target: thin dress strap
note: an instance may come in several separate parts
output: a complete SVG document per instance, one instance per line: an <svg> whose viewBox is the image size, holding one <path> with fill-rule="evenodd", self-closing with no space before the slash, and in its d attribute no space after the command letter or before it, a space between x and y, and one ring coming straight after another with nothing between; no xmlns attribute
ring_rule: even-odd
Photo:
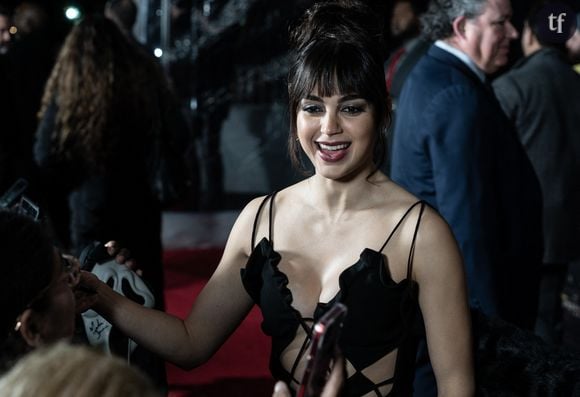
<svg viewBox="0 0 580 397"><path fill-rule="evenodd" d="M412 262L414 254L416 238L417 236L420 224L424 210L425 206L425 202L421 201L421 205L420 210L417 221L415 230L414 232L410 250L408 259L407 270L407 279L411 279L412 271Z"/></svg>
<svg viewBox="0 0 580 397"><path fill-rule="evenodd" d="M424 202L420 200L415 203L408 209L395 226L378 252L382 252L396 231L410 212L411 212L414 207L420 203Z"/></svg>
<svg viewBox="0 0 580 397"><path fill-rule="evenodd" d="M425 205L424 201L420 200L410 206L395 226L382 246L378 252L382 252L394 234L410 212L419 204L421 204L420 211L413 237L410 250L408 261L408 265L407 278L409 278L411 274L412 270L412 259L414 251L415 244L416 238L418 231L420 222L424 209Z"/></svg>
<svg viewBox="0 0 580 397"><path fill-rule="evenodd" d="M271 242L272 238L272 226L273 206L273 202L274 198L277 193L277 191L266 196L262 201L259 207L254 220L252 235L251 242L251 249L253 250L255 243L255 239L256 237L258 220L264 206L269 199L271 199L271 203L269 211L269 237L268 237Z"/></svg>

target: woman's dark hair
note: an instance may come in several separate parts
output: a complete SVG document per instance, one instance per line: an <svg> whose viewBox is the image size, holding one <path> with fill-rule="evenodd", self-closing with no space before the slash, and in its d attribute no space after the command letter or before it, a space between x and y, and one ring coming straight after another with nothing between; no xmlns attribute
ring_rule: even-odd
<svg viewBox="0 0 580 397"><path fill-rule="evenodd" d="M368 101L374 109L376 129L373 158L376 172L384 160L386 151L385 136L390 120L391 105L386 89L383 65L383 55L382 26L376 15L370 8L356 1L319 2L311 7L292 29L290 35L292 59L288 77L289 109L290 119L289 150L292 163L298 168L304 170L300 160L300 145L296 142L297 134L296 117L300 101L317 88L319 95L328 96L338 93L356 93Z"/></svg>
<svg viewBox="0 0 580 397"><path fill-rule="evenodd" d="M4 370L15 359L26 350L24 341L19 337L14 329L18 317L51 283L54 273L54 254L52 241L42 225L26 216L0 209L0 249L2 256L0 267L0 279L3 283L0 300L0 371Z"/></svg>

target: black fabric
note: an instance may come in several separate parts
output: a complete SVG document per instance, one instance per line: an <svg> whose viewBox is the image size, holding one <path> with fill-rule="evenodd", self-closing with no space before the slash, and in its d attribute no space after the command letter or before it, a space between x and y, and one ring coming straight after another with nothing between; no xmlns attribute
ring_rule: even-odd
<svg viewBox="0 0 580 397"><path fill-rule="evenodd" d="M270 361L270 369L274 377L290 383L299 382L289 370L283 367L279 359L281 354L295 338L299 327L305 327L309 335L312 326L336 301L348 306L348 314L344 322L339 345L344 357L357 371L346 380L345 395L358 396L374 391L380 396L377 386L360 372L397 349L393 387L389 395L411 395L417 337L422 333L422 323L419 319L418 296L418 285L410 278L411 270L409 261L408 277L396 284L385 269L384 257L381 252L367 248L363 250L358 261L343 271L339 278L339 292L328 303L318 303L312 318L304 318L293 306L292 292L287 288L288 277L277 268L282 256L273 249L271 238L263 238L254 248L245 268L241 270L242 281L247 292L260 307L263 315L262 331L273 339ZM393 231L395 231L409 212L420 203L422 212L425 203L418 202L410 208ZM387 373L378 384L388 384L392 375ZM270 228L272 224L273 197L270 207ZM257 215L262 211L262 204Z"/></svg>

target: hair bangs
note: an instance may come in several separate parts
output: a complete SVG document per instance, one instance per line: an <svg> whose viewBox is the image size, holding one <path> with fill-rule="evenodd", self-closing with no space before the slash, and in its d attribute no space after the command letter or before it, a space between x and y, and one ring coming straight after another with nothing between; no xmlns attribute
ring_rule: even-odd
<svg viewBox="0 0 580 397"><path fill-rule="evenodd" d="M303 170L299 153L300 147L296 140L298 133L296 119L301 100L313 95L320 97L355 95L367 100L373 108L377 134L373 157L374 163L378 166L383 162L385 155L384 138L390 119L390 103L386 88L382 58L378 49L368 44L365 40L355 41L350 36L342 41L331 35L318 39L314 39L301 47L297 48L288 76L289 111L290 117L290 133L288 141L288 146L291 159L294 165Z"/></svg>
<svg viewBox="0 0 580 397"><path fill-rule="evenodd" d="M365 53L361 51L354 45L339 45L334 41L333 43L317 43L304 51L301 68L297 72L294 84L296 98L303 98L315 92L318 96L327 97L335 95L358 94L367 99L371 99L376 88L369 83L376 80L377 76L373 76L371 61L365 57ZM381 67L378 75L379 79L383 78Z"/></svg>

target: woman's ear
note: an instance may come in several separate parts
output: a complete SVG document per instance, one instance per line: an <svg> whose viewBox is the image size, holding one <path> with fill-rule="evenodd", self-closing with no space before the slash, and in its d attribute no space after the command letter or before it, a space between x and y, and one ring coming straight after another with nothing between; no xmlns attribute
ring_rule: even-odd
<svg viewBox="0 0 580 397"><path fill-rule="evenodd" d="M41 344L42 340L40 318L36 312L29 308L24 311L20 317L19 321L20 325L18 331L20 332L21 336L27 344L29 346L33 348L37 347Z"/></svg>

